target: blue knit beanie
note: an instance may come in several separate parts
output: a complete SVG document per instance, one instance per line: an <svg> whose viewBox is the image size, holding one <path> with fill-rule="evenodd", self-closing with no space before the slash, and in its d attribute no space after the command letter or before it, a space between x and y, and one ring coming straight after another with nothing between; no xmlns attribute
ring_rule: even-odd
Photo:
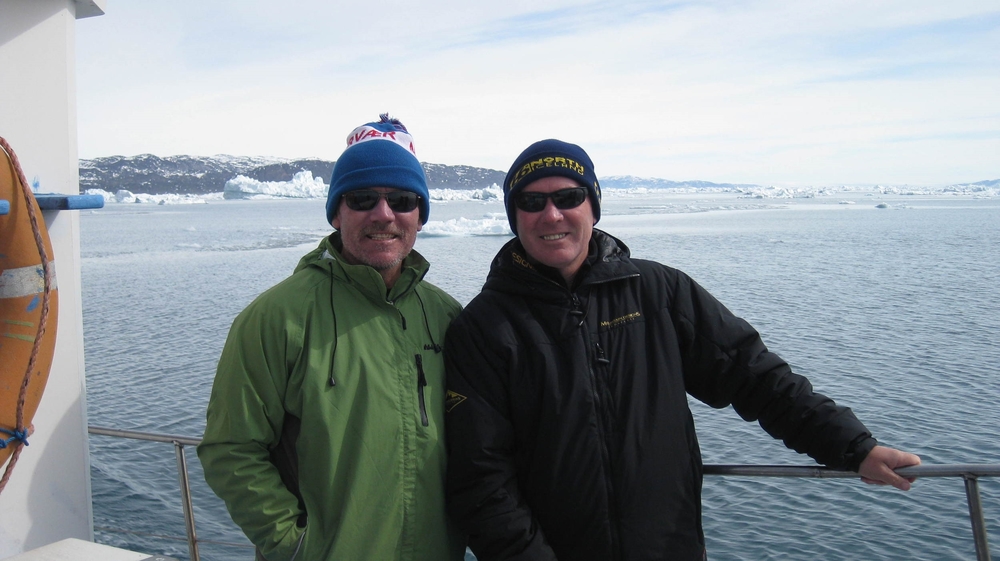
<svg viewBox="0 0 1000 561"><path fill-rule="evenodd" d="M425 174L415 154L412 137L402 123L386 114L381 114L378 122L367 123L354 129L347 139L347 148L336 162L332 173L326 208L328 222L332 223L343 194L353 190L378 187L393 188L413 192L421 196L419 204L421 224L426 224L429 214L429 195Z"/></svg>
<svg viewBox="0 0 1000 561"><path fill-rule="evenodd" d="M547 139L532 144L519 155L506 175L503 188L506 210L511 230L516 234L516 208L514 204L515 196L529 184L539 179L552 176L563 176L576 181L579 185L587 188L590 199L595 222L600 219L601 192L592 161L585 151L579 146L554 139Z"/></svg>

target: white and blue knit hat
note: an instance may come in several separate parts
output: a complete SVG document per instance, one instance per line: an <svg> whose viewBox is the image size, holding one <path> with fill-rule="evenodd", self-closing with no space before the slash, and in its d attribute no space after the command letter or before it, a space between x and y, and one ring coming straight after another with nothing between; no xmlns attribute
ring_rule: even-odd
<svg viewBox="0 0 1000 561"><path fill-rule="evenodd" d="M348 191L376 187L388 187L413 192L421 196L419 205L421 224L426 223L429 215L429 194L425 174L416 156L412 137L400 121L384 113L377 122L370 122L355 128L347 138L347 148L336 162L332 174L326 207L327 219L331 224L339 206L342 195Z"/></svg>

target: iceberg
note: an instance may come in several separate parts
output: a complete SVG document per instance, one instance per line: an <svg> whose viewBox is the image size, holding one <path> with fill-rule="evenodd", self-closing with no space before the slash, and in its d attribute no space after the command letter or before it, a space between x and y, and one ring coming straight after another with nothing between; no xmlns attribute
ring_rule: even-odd
<svg viewBox="0 0 1000 561"><path fill-rule="evenodd" d="M295 173L291 181L285 182L265 182L256 180L240 175L226 182L223 193L223 199L285 198L326 198L329 187L318 177L314 178L311 171L305 170Z"/></svg>

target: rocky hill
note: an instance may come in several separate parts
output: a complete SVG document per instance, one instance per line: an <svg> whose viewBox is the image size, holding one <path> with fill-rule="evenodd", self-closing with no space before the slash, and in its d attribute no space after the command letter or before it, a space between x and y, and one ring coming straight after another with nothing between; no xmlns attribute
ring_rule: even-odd
<svg viewBox="0 0 1000 561"><path fill-rule="evenodd" d="M223 192L227 181L241 175L263 182L289 182L295 173L306 170L328 183L335 162L321 159L288 159L257 157L242 157L222 155L209 157L187 156L160 157L148 154L131 157L114 156L79 160L81 193L88 189L99 189L112 193L122 190L153 195L172 194L199 194ZM479 189L502 184L506 172L469 166L422 163L430 188ZM703 181L672 181L663 179L628 176L607 176L600 179L603 188L714 188L747 189L759 187L751 184L714 183ZM963 192L970 191L995 190L1000 186L1000 178L975 183L951 186Z"/></svg>
<svg viewBox="0 0 1000 561"><path fill-rule="evenodd" d="M115 156L79 160L81 193L87 189L99 189L113 193L122 190L138 193L155 194L198 194L222 192L227 181L239 175L260 181L289 181L295 173L306 170L328 182L335 162L321 159L288 159L241 157L222 155L209 157L189 156L171 156L161 158L150 153L131 157ZM477 189L502 184L505 172L477 167L422 163L431 188Z"/></svg>

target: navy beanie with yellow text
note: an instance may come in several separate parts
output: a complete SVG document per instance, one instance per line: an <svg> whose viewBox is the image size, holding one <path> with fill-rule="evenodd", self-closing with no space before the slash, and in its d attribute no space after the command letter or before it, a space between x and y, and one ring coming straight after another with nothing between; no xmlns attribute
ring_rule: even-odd
<svg viewBox="0 0 1000 561"><path fill-rule="evenodd" d="M548 139L533 143L519 155L507 173L503 186L505 206L510 227L516 236L516 208L514 204L514 197L529 184L539 179L554 176L562 176L574 180L581 186L587 188L596 224L600 217L601 192L592 161L585 151L579 146L554 139Z"/></svg>

